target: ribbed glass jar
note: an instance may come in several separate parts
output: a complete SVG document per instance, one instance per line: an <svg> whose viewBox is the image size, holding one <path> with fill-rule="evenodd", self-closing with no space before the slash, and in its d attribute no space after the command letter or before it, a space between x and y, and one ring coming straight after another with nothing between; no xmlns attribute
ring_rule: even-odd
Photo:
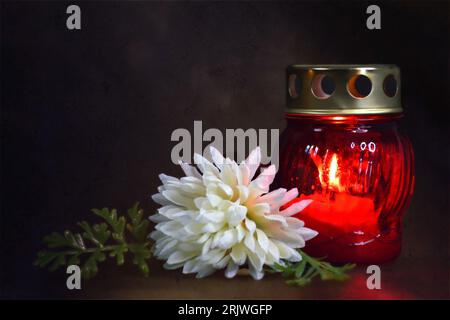
<svg viewBox="0 0 450 320"><path fill-rule="evenodd" d="M316 256L327 256L328 260L335 262L348 262L373 263L386 261L394 258L399 254L401 246L401 220L403 211L412 193L414 181L413 170L413 154L411 146L407 138L398 132L395 116L317 116L297 116L288 118L288 126L281 136L280 151L280 166L277 179L278 184L287 188L297 187L300 195L299 199L313 199L312 203L297 216L310 227L318 231L320 235L308 242L305 250Z"/></svg>

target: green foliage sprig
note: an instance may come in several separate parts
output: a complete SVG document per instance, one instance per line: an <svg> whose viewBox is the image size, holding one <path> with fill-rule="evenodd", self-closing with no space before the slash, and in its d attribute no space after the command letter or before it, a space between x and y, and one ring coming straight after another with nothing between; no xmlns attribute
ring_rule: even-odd
<svg viewBox="0 0 450 320"><path fill-rule="evenodd" d="M42 268L46 267L52 271L67 265L80 265L83 278L93 278L98 272L98 263L105 261L107 256L115 258L119 266L124 264L126 255L131 254L133 258L133 263L137 265L143 275L148 276L149 272L148 261L152 255L152 244L147 238L149 231L149 222L143 214L143 210L139 208L138 202L133 207L127 210L127 215L118 216L116 209L92 209L92 212L104 221L92 225L85 220L77 224L83 231L76 233L66 230L63 234L55 232L46 236L43 240L49 250L39 251L34 264ZM299 249L302 260L296 263L286 262L282 265L276 263L268 272L279 273L286 279L286 283L290 285L304 286L310 284L313 279L318 276L323 280L332 280L343 281L349 278L347 271L354 268L356 264L346 264L342 266L334 266L320 258L314 258Z"/></svg>
<svg viewBox="0 0 450 320"><path fill-rule="evenodd" d="M98 263L104 261L107 255L116 259L117 265L124 265L126 253L130 253L133 257L133 263L137 266L144 276L148 276L149 272L147 260L151 258L151 243L147 240L148 233L149 221L143 217L143 212L139 207L139 203L136 203L132 208L128 209L127 216L118 216L116 209L92 209L92 212L97 216L103 219L104 222L92 225L85 221L78 223L78 225L83 231L79 233L74 233L68 230L61 234L55 232L48 235L43 239L49 250L39 252L34 264L40 267L47 267L52 271L57 269L62 266L75 264L81 267L83 277L90 278L96 275L98 271Z"/></svg>
<svg viewBox="0 0 450 320"><path fill-rule="evenodd" d="M304 286L310 284L313 278L320 276L321 280L332 280L343 281L349 278L347 272L355 267L355 264L346 264L342 266L332 266L329 262L323 261L323 258L315 258L308 255L304 251L298 250L302 256L302 261L294 263L288 261L283 265L275 264L270 272L279 272L286 279L286 283L290 285Z"/></svg>

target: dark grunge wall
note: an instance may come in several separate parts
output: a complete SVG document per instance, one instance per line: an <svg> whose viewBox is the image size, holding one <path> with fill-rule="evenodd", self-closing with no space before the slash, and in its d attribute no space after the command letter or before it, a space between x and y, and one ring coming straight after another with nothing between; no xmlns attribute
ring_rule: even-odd
<svg viewBox="0 0 450 320"><path fill-rule="evenodd" d="M403 255L419 259L448 258L449 250L448 83L448 2L420 2L400 1L379 3L382 10L382 30L370 31L365 28L365 2L310 2L78 2L82 9L82 31L70 32L65 27L67 2L1 2L1 9L1 274L0 291L3 298L56 297L55 288L48 284L53 275L31 266L43 234L74 226L76 221L90 218L89 208L110 206L125 208L138 200L147 211L155 208L148 197L156 190L158 173L180 174L180 170L170 163L170 134L177 127L192 129L194 120L203 120L204 128L284 128L283 110L285 93L285 66L294 63L392 63L400 65L403 75L403 100L407 115L402 124L413 141L416 161L416 189L411 205L406 214ZM435 281L435 286L448 287L448 277Z"/></svg>

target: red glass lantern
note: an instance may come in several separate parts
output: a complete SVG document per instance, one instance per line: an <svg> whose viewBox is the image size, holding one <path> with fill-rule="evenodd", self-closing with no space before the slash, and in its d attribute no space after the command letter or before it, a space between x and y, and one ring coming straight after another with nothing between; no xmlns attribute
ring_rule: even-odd
<svg viewBox="0 0 450 320"><path fill-rule="evenodd" d="M330 262L378 263L393 259L399 254L401 247L402 214L412 193L414 183L413 168L413 154L410 141L398 131L397 121L403 115L400 103L399 72L397 67L389 65L355 66L311 66L295 65L288 68L288 89L287 127L281 136L280 147L280 166L277 178L277 184L286 188L298 187L300 196L295 200L312 199L312 203L297 215L309 227L318 231L320 235L308 242L305 251L319 257L326 256Z"/></svg>

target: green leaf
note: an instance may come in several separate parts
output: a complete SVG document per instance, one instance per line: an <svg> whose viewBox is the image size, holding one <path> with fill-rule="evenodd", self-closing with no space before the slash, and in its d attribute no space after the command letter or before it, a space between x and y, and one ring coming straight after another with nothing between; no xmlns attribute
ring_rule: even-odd
<svg viewBox="0 0 450 320"><path fill-rule="evenodd" d="M108 208L104 208L100 210L98 209L92 209L93 212L97 215L103 218L112 228L113 232L111 233L114 240L121 242L125 241L124 240L124 233L126 222L126 218L122 216L118 218L116 209L109 210Z"/></svg>
<svg viewBox="0 0 450 320"><path fill-rule="evenodd" d="M341 266L334 266L324 260L324 258L314 258L299 250L299 251L302 256L302 260L297 263L286 262L284 265L276 264L271 268L275 272L281 273L283 277L287 278L286 283L290 285L304 286L310 284L315 277L320 276L321 280L328 280L343 281L349 278L347 272L355 267L355 264L348 264Z"/></svg>
<svg viewBox="0 0 450 320"><path fill-rule="evenodd" d="M144 276L148 276L149 272L147 261L152 256L151 251L147 243L145 244L141 244L129 247L130 251L134 254L133 263L136 264Z"/></svg>
<svg viewBox="0 0 450 320"><path fill-rule="evenodd" d="M130 218L133 225L138 224L142 219L142 212L143 211L139 210L139 202L136 202L133 206L133 207L127 210L127 212Z"/></svg>
<svg viewBox="0 0 450 320"><path fill-rule="evenodd" d="M66 238L68 245L76 249L83 250L84 248L84 244L79 240L82 238L76 235L70 231L66 230L64 233L64 237Z"/></svg>
<svg viewBox="0 0 450 320"><path fill-rule="evenodd" d="M78 233L66 230L63 234L54 232L44 237L43 241L49 250L39 251L33 265L44 268L47 267L51 270L55 270L64 265L80 265L82 270L82 276L89 279L98 273L98 265L105 260L107 256L115 258L117 265L123 265L126 259L127 253L131 252L133 258L133 262L146 277L149 273L149 268L147 262L151 255L151 248L150 244L147 240L149 222L144 217L144 213L139 207L139 203L136 203L132 208L128 209L127 214L122 216L118 215L117 210L105 208L101 209L92 209L93 214L104 221L96 224L91 224L87 221L83 221L77 224L82 231ZM126 231L134 241L130 243L126 241Z"/></svg>
<svg viewBox="0 0 450 320"><path fill-rule="evenodd" d="M64 266L66 263L66 259L64 254L58 254L53 261L49 269L50 271L54 271L60 267L60 266Z"/></svg>
<svg viewBox="0 0 450 320"><path fill-rule="evenodd" d="M88 279L93 277L97 274L98 270L98 262L101 262L105 260L105 254L99 250L97 250L92 253L85 262L81 269L82 271L82 275L86 278Z"/></svg>
<svg viewBox="0 0 450 320"><path fill-rule="evenodd" d="M125 260L124 255L127 251L128 253L128 248L124 243L113 248L110 254L111 257L116 257L116 262L118 266L123 265Z"/></svg>
<svg viewBox="0 0 450 320"><path fill-rule="evenodd" d="M34 265L37 266L41 267L45 267L53 260L58 256L58 253L54 252L45 251L41 251L37 253L37 258L34 262Z"/></svg>
<svg viewBox="0 0 450 320"><path fill-rule="evenodd" d="M302 260L297 266L295 269L295 278L301 278L305 270L306 266L306 261L304 260Z"/></svg>
<svg viewBox="0 0 450 320"><path fill-rule="evenodd" d="M104 245L110 237L111 233L108 229L108 228L107 224L103 223L99 223L101 224L97 224L93 225L93 233L96 240L102 245Z"/></svg>
<svg viewBox="0 0 450 320"><path fill-rule="evenodd" d="M149 222L147 219L143 220L143 211L138 208L139 204L140 203L136 203L133 207L128 210L128 215L131 220L131 224L127 224L127 228L137 242L144 242L148 235L148 230Z"/></svg>
<svg viewBox="0 0 450 320"><path fill-rule="evenodd" d="M44 237L43 242L50 248L57 248L66 246L70 246L70 242L62 235L59 233L54 232Z"/></svg>
<svg viewBox="0 0 450 320"><path fill-rule="evenodd" d="M305 286L311 283L311 279L307 278L296 278L294 279L288 280L285 282L289 285L304 286Z"/></svg>

